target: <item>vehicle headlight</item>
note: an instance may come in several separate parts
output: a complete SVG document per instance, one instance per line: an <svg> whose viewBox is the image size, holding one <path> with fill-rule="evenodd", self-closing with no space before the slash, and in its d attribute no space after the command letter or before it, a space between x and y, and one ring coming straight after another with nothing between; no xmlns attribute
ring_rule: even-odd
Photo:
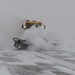
<svg viewBox="0 0 75 75"><path fill-rule="evenodd" d="M44 28L43 24L41 27L44 29Z"/></svg>
<svg viewBox="0 0 75 75"><path fill-rule="evenodd" d="M26 28L25 24L23 27L24 28Z"/></svg>
<svg viewBox="0 0 75 75"><path fill-rule="evenodd" d="M44 29L46 28L45 25L40 26Z"/></svg>
<svg viewBox="0 0 75 75"><path fill-rule="evenodd" d="M22 25L22 28L25 29L27 27L24 25Z"/></svg>

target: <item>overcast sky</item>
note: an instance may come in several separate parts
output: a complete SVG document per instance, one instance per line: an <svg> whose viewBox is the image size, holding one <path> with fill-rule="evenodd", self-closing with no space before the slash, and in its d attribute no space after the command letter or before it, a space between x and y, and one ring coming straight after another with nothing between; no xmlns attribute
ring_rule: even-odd
<svg viewBox="0 0 75 75"><path fill-rule="evenodd" d="M51 32L57 33L58 34L65 39L75 39L75 0L0 0L0 22L2 25L4 19L4 21L8 21L7 19L10 17L16 17L22 20L24 19L28 19L41 21L45 23L47 26L47 30Z"/></svg>

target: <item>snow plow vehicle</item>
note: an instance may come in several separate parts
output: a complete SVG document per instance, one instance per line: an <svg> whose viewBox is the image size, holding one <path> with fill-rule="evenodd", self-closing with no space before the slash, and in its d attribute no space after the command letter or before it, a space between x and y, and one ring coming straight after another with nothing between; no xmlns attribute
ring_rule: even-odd
<svg viewBox="0 0 75 75"><path fill-rule="evenodd" d="M27 20L23 22L22 25L22 29L30 29L34 24L36 28L41 27L44 29L45 29L45 24L44 26L41 22L37 21L33 21Z"/></svg>
<svg viewBox="0 0 75 75"><path fill-rule="evenodd" d="M22 29L26 30L32 28L30 27L35 26L36 28L41 27L44 29L45 29L45 24L44 26L41 22L35 21L33 21L27 20L23 22L22 25ZM22 50L23 48L23 50L27 49L29 45L27 41L28 40L24 40L17 38L13 38L14 44L14 48L15 46L18 50Z"/></svg>

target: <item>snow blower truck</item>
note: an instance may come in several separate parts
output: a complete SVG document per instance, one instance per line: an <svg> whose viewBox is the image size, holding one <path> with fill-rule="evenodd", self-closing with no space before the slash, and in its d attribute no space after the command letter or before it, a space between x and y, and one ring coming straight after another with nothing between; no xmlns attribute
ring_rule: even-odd
<svg viewBox="0 0 75 75"><path fill-rule="evenodd" d="M44 29L46 28L45 25L44 26L41 22L35 21L33 21L27 20L23 22L21 26L21 28L25 30L29 29L33 26L35 25L36 28L41 27ZM23 48L23 50L27 49L29 45L27 41L25 40L24 40L17 38L13 38L14 44L14 48L15 46L18 50L22 50Z"/></svg>
<svg viewBox="0 0 75 75"><path fill-rule="evenodd" d="M35 25L36 28L41 27L44 29L45 29L45 24L44 26L41 22L37 21L33 21L27 20L23 22L22 27L24 29L29 29L33 26Z"/></svg>

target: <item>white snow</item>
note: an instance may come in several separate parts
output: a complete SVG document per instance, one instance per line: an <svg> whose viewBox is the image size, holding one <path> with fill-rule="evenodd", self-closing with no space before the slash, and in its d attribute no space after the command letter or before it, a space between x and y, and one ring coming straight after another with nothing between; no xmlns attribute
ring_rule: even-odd
<svg viewBox="0 0 75 75"><path fill-rule="evenodd" d="M32 54L28 52L23 52L22 55L18 54L17 57L17 58L23 60L21 61L28 65L31 65L29 64L34 65L36 64L34 63L44 63L53 64L53 62L51 61L40 58L39 58Z"/></svg>
<svg viewBox="0 0 75 75"><path fill-rule="evenodd" d="M59 69L64 72L69 73L73 75L75 75L75 71L72 70L68 68L61 66L57 66L53 68Z"/></svg>
<svg viewBox="0 0 75 75"><path fill-rule="evenodd" d="M0 75L13 75L8 71L7 67L3 66L0 66Z"/></svg>

